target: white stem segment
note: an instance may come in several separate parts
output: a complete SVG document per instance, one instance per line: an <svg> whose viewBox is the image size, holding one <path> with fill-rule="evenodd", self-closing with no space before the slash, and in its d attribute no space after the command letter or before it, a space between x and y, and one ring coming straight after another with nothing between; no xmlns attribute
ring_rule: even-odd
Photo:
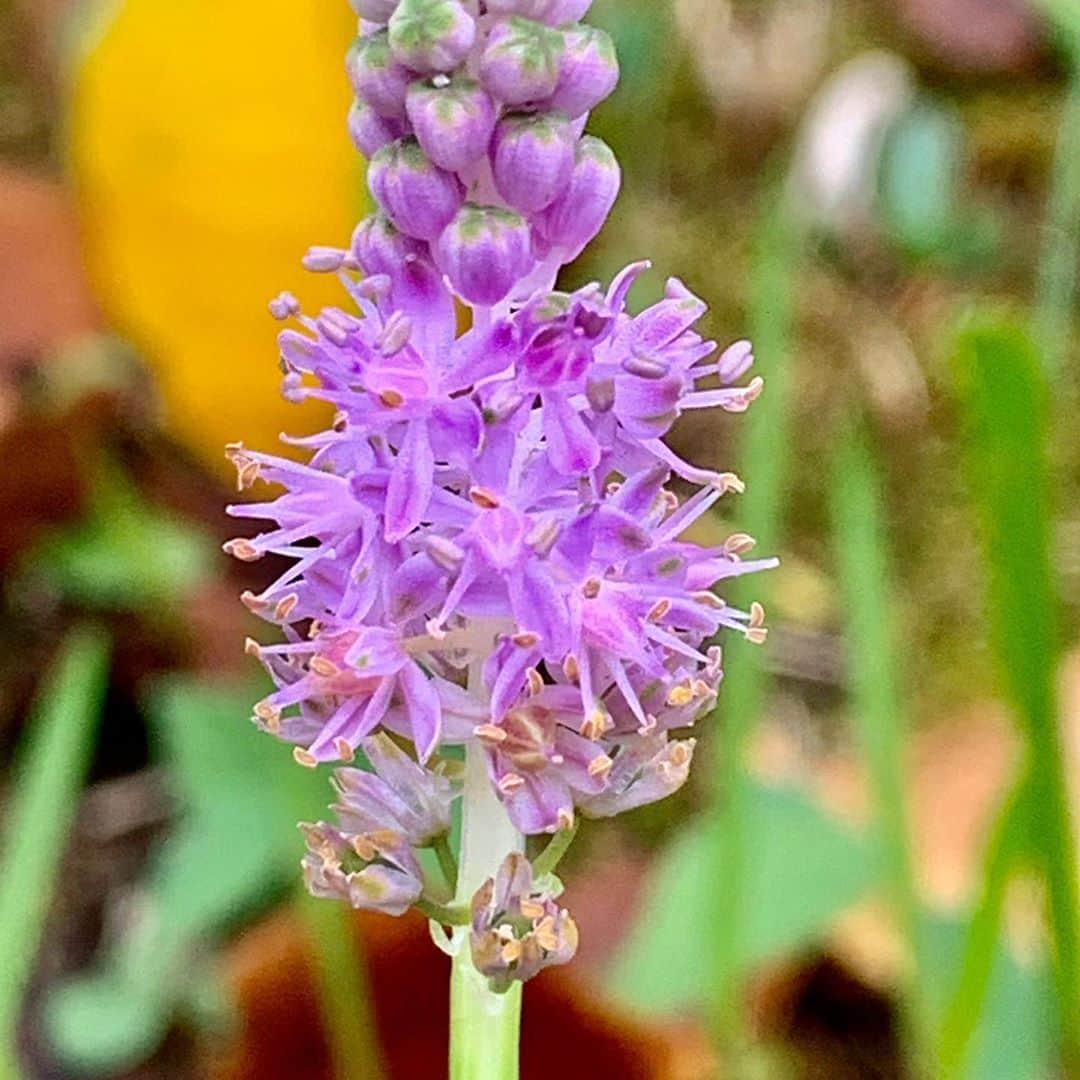
<svg viewBox="0 0 1080 1080"><path fill-rule="evenodd" d="M467 928L458 930L451 977L450 1080L518 1080L518 1049L522 985L516 984L504 995L489 991L486 978L473 968ZM523 850L524 841L496 796L488 774L485 749L475 739L466 745L465 775L462 799L462 829L456 902L468 907L477 889L496 872L508 853ZM469 668L469 691L477 695L484 693L480 675L481 659Z"/></svg>

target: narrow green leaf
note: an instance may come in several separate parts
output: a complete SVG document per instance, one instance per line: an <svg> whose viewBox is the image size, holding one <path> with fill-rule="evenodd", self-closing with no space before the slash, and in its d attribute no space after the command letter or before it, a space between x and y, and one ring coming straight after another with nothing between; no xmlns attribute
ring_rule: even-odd
<svg viewBox="0 0 1080 1080"><path fill-rule="evenodd" d="M1030 776L1028 807L1029 842L1047 882L1048 920L1053 943L1055 980L1063 1041L1068 1056L1077 1057L1080 1034L1080 945L1072 838L1056 692L1056 672L1059 655L1057 605L1050 559L1051 511L1046 445L1048 422L1048 389L1040 358L1023 328L1007 316L974 316L958 335L953 354L963 413L968 483L979 521L987 578L987 605L990 636L1004 692L1027 741Z"/></svg>
<svg viewBox="0 0 1080 1080"><path fill-rule="evenodd" d="M83 627L72 632L65 642L33 710L16 766L14 789L7 807L5 832L0 852L0 1031L0 1076L16 1076L14 1034L24 991L34 963L61 858L89 762L95 727L107 683L109 646L105 634L93 627Z"/></svg>
<svg viewBox="0 0 1080 1080"><path fill-rule="evenodd" d="M738 508L740 525L759 541L760 551L777 553L781 536L781 510L790 458L790 402L794 380L789 352L795 303L795 288L804 239L783 198L774 194L764 211L758 235L750 319L758 370L765 380L765 392L748 413L740 471L748 486ZM763 707L767 683L758 648L730 636L724 639L726 675L717 711L715 817L717 821L716 843L709 860L716 878L726 886L717 891L710 919L718 929L712 956L711 1016L718 1038L730 1046L741 1042L740 984L737 975L738 954L749 907L742 885L748 869L745 837L748 782L744 760L747 739ZM758 599L767 602L768 576L750 582ZM746 583L736 583L731 599L747 602Z"/></svg>
<svg viewBox="0 0 1080 1080"><path fill-rule="evenodd" d="M890 568L883 519L884 496L870 443L854 426L839 434L833 458L829 489L838 574L846 618L846 643L852 704L852 725L867 765L875 812L875 834L893 915L915 963L904 994L907 1034L913 1059L929 1067L928 1016L921 998L920 955L918 944L918 904L913 877L903 768L906 725L897 663Z"/></svg>
<svg viewBox="0 0 1080 1080"><path fill-rule="evenodd" d="M382 1075L379 1043L372 1013L372 1001L364 958L357 947L350 909L342 903L313 897L301 890L296 902L311 945L324 1025L331 1050L336 1080L378 1080Z"/></svg>
<svg viewBox="0 0 1080 1080"><path fill-rule="evenodd" d="M1030 798L1026 775L1017 783L999 814L984 857L979 898L967 926L963 928L963 944L957 971L948 998L941 1007L937 1059L942 1080L960 1080L967 1075L972 1046L990 991L995 958L998 954L1002 920L1008 884L1027 848L1028 823L1023 817Z"/></svg>

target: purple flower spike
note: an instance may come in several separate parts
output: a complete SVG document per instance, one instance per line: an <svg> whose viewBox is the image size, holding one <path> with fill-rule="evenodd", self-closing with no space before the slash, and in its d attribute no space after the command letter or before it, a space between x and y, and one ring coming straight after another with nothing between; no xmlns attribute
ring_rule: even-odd
<svg viewBox="0 0 1080 1080"><path fill-rule="evenodd" d="M598 28L587 26L576 26L564 30L565 47L560 60L560 76L555 92L545 104L545 108L560 110L572 119L582 116L609 96L616 87L619 77L619 67L614 45L608 34Z"/></svg>
<svg viewBox="0 0 1080 1080"><path fill-rule="evenodd" d="M621 172L615 155L603 140L585 135L578 143L575 152L575 163L567 185L549 206L536 218L535 225L538 232L550 245L563 251L567 262L575 258L602 228L618 195L621 183Z"/></svg>
<svg viewBox="0 0 1080 1080"><path fill-rule="evenodd" d="M592 0L487 0L487 10L493 14L518 15L555 26L576 22L584 16L591 6Z"/></svg>
<svg viewBox="0 0 1080 1080"><path fill-rule="evenodd" d="M414 906L453 930L454 971L499 993L574 955L579 937L552 873L580 818L608 817L671 795L687 780L696 740L682 734L712 715L723 673L719 636L731 631L758 645L768 637L764 609L726 604L729 580L772 568L776 559L747 557L755 542L742 532L694 544L695 526L743 482L682 459L664 440L679 417L696 408L743 413L763 390L749 342L737 341L721 353L698 329L708 307L676 276L644 311L629 305L631 288L650 263L635 262L610 283L554 292L555 275L600 231L620 190L620 166L605 143L584 133L587 112L612 91L619 69L608 35L576 23L590 0L351 0L364 34L349 53L348 72L358 98L349 114L350 137L367 158L376 211L357 226L348 246L313 246L302 259L308 271L332 274L347 294L340 305L305 314L291 292L273 299L285 398L330 406L333 424L316 434L283 440L303 453L276 457L234 443L226 451L249 498L227 509L249 527L223 547L242 562L265 560L265 587L240 597L250 612L275 627L275 641L244 643L273 683L254 709L254 725L288 744L301 767L335 762L333 821L305 825L304 878L313 894L396 915ZM461 798L461 864L456 866L448 841L452 802ZM523 836L552 837L533 866L521 852ZM502 1023L491 1008L461 1026Z"/></svg>
<svg viewBox="0 0 1080 1080"><path fill-rule="evenodd" d="M408 93L406 104L408 115L418 142L431 161L441 168L453 172L460 172L481 158L487 150L496 122L496 107L484 88L475 80L463 75L455 75L452 79L442 76L413 84Z"/></svg>
<svg viewBox="0 0 1080 1080"><path fill-rule="evenodd" d="M350 4L358 16L371 22L384 24L389 20L398 4L399 0L350 0Z"/></svg>
<svg viewBox="0 0 1080 1080"><path fill-rule="evenodd" d="M578 949L578 931L575 922L566 910L558 907L551 892L534 884L532 867L524 855L513 853L506 858L494 879L488 879L473 897L470 942L474 965L480 973L487 976L492 991L503 993L515 982L524 982L546 967L570 962Z"/></svg>
<svg viewBox="0 0 1080 1080"><path fill-rule="evenodd" d="M480 60L480 76L484 84L496 99L509 106L519 106L546 100L556 91L559 78L559 62L563 44L563 34L536 21L518 17L512 17L494 25Z"/></svg>
<svg viewBox="0 0 1080 1080"><path fill-rule="evenodd" d="M405 119L405 98L413 74L395 59L390 50L388 31L383 30L356 40L347 56L346 69L352 86L356 94L365 101L380 115L400 119Z"/></svg>
<svg viewBox="0 0 1080 1080"><path fill-rule="evenodd" d="M500 121L495 131L491 149L493 176L497 191L507 203L524 213L534 213L550 205L567 186L574 168L575 142L571 122L560 113L510 115Z"/></svg>
<svg viewBox="0 0 1080 1080"><path fill-rule="evenodd" d="M348 127L353 143L365 158L370 159L384 146L406 135L406 125L399 119L381 115L365 100L356 100L351 108L348 117Z"/></svg>
<svg viewBox="0 0 1080 1080"><path fill-rule="evenodd" d="M369 167L369 185L373 194L394 226L411 237L424 240L434 240L446 227L461 207L464 197L464 187L455 175L439 168L427 158L415 139L406 138L384 147L371 159Z"/></svg>
<svg viewBox="0 0 1080 1080"><path fill-rule="evenodd" d="M530 230L524 219L514 211L466 204L438 240L435 250L437 264L449 279L456 293L470 303L490 306L500 302L508 295L516 282L527 274L533 265Z"/></svg>
<svg viewBox="0 0 1080 1080"><path fill-rule="evenodd" d="M476 23L459 0L401 0L388 23L389 47L395 59L410 69L422 74L451 71L466 58L476 38Z"/></svg>

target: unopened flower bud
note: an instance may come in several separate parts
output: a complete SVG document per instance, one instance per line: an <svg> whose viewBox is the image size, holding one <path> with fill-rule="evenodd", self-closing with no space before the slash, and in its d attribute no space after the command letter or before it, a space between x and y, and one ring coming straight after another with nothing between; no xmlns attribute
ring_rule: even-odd
<svg viewBox="0 0 1080 1080"><path fill-rule="evenodd" d="M389 45L395 59L412 70L422 74L451 71L465 59L473 45L476 33L475 21L459 0L401 0L388 23Z"/></svg>
<svg viewBox="0 0 1080 1080"><path fill-rule="evenodd" d="M750 368L754 361L752 344L746 340L740 340L729 346L721 355L718 361L718 375L722 383L731 384L743 376Z"/></svg>
<svg viewBox="0 0 1080 1080"><path fill-rule="evenodd" d="M601 229L617 197L621 182L621 172L615 155L603 141L591 136L585 136L577 143L574 166L568 184L549 206L540 213L534 223L539 234L551 245L565 250L567 261L576 257Z"/></svg>
<svg viewBox="0 0 1080 1080"><path fill-rule="evenodd" d="M455 175L439 168L426 157L415 139L405 138L382 148L370 161L369 172L370 189L391 222L401 231L417 239L434 240L448 225L460 208L464 199L464 188Z"/></svg>
<svg viewBox="0 0 1080 1080"><path fill-rule="evenodd" d="M362 155L369 160L384 146L404 136L407 130L404 121L397 118L380 115L366 100L358 99L353 104L348 115L348 129L353 142Z"/></svg>
<svg viewBox="0 0 1080 1080"><path fill-rule="evenodd" d="M425 256L429 253L427 243L408 236L397 229L383 213L376 213L364 219L355 229L351 241L351 251L354 258L368 275L395 275L409 256Z"/></svg>
<svg viewBox="0 0 1080 1080"><path fill-rule="evenodd" d="M383 24L389 20L398 4L399 0L350 0L350 5L359 17L368 21Z"/></svg>
<svg viewBox="0 0 1080 1080"><path fill-rule="evenodd" d="M577 21L583 17L591 6L592 0L487 0L487 10L493 14L518 15L556 26Z"/></svg>
<svg viewBox="0 0 1080 1080"><path fill-rule="evenodd" d="M575 26L564 31L565 43L560 60L560 75L555 92L545 104L545 108L557 109L573 119L583 115L609 96L616 87L619 77L619 68L614 44L607 33L593 26Z"/></svg>
<svg viewBox="0 0 1080 1080"><path fill-rule="evenodd" d="M528 274L533 264L530 229L522 216L510 210L466 204L443 233L434 248L437 265L447 276L458 295L470 303L489 306L503 300L510 292L516 282Z"/></svg>
<svg viewBox="0 0 1080 1080"><path fill-rule="evenodd" d="M509 115L499 122L492 141L491 153L494 183L499 193L508 204L525 213L534 213L550 205L568 184L575 165L575 141L571 123L562 113Z"/></svg>
<svg viewBox="0 0 1080 1080"><path fill-rule="evenodd" d="M480 61L480 76L486 87L496 99L510 106L523 105L548 99L556 90L559 79L559 59L563 44L563 34L533 20L514 17L498 24L492 29Z"/></svg>
<svg viewBox="0 0 1080 1080"><path fill-rule="evenodd" d="M390 48L388 31L382 30L356 40L346 56L346 70L355 93L364 100L380 115L401 119L405 118L405 99L409 84L414 77L409 70L394 58Z"/></svg>
<svg viewBox="0 0 1080 1080"><path fill-rule="evenodd" d="M431 161L439 167L452 172L459 172L475 162L487 151L495 125L497 112L491 97L476 80L463 76L448 79L444 76L437 76L433 79L416 82L410 87L406 103L408 115L418 142Z"/></svg>
<svg viewBox="0 0 1080 1080"><path fill-rule="evenodd" d="M302 258L302 265L309 271L319 273L331 273L340 269L344 262L346 253L342 250L324 246L315 246L310 248Z"/></svg>
<svg viewBox="0 0 1080 1080"><path fill-rule="evenodd" d="M488 978L490 988L495 992L506 992L514 982L525 982L545 967L567 963L576 954L578 943L578 931L575 922L566 910L558 907L552 894L534 884L532 867L524 855L512 852L503 862L494 879L488 879L473 897L470 942L472 959L477 970Z"/></svg>

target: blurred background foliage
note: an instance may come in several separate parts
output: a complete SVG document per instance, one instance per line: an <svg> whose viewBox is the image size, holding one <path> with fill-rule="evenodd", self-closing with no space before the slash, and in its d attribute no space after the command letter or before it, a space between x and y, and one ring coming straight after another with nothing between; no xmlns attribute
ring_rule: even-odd
<svg viewBox="0 0 1080 1080"><path fill-rule="evenodd" d="M709 330L721 342L752 335L767 390L745 419L689 415L675 434L682 453L741 473L748 492L699 528L698 540L745 529L784 563L761 587L773 630L764 650L730 645L722 703L690 787L666 803L584 830L564 874L584 938L578 963L529 986L523 1076L1044 1078L1080 1075L1080 980L1075 813L1080 757L1080 429L1077 419L1077 261L1080 242L1080 6L1056 0L595 0L592 17L616 38L625 79L592 122L624 162L625 189L605 233L565 278L571 287L647 255L657 267L634 299L644 305L674 272L710 301ZM225 441L271 446L280 430L311 431L321 419L280 401L268 297L287 287L314 305L334 296L298 268L308 243L342 243L365 204L363 173L343 131L348 95L339 60L352 33L347 4L276 0L6 0L0 7L0 603L0 1076L440 1076L445 1043L445 973L420 921L359 920L296 899L297 819L320 814L327 788L244 722L255 678L241 655L248 619L234 597L271 570L225 563Z"/></svg>

